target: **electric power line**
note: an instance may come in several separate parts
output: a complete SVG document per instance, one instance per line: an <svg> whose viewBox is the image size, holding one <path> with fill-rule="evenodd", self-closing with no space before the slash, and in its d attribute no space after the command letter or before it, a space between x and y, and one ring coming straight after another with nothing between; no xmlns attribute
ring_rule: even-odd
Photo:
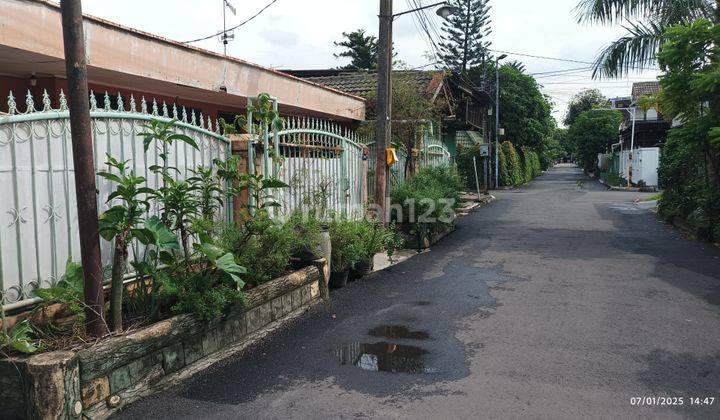
<svg viewBox="0 0 720 420"><path fill-rule="evenodd" d="M205 40L219 36L225 34L238 28L248 23L257 17L274 4L279 0L273 0L269 3L254 15L237 25L214 34L204 37L188 41L182 43L188 44L197 42Z"/></svg>

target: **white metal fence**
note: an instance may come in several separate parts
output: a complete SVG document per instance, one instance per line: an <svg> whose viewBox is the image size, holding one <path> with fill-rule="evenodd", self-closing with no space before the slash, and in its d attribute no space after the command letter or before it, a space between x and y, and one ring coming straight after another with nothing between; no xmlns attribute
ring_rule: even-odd
<svg viewBox="0 0 720 420"><path fill-rule="evenodd" d="M284 127L277 135L282 162L279 175L290 187L279 192L283 209L283 216L287 216L296 210L305 211L311 208L318 209L326 216L332 213L345 215L352 218L362 217L364 210L365 172L364 151L365 147L361 144L362 138L352 131L343 128L335 124L314 119L300 118L287 118Z"/></svg>
<svg viewBox="0 0 720 420"><path fill-rule="evenodd" d="M62 275L68 260L79 261L80 255L69 115L65 98L62 91L57 99L58 107L53 109L51 97L45 92L40 106L36 110L35 99L28 91L22 113L12 93L8 96L8 115L0 115L0 219L0 301L6 310L26 305L36 300L33 295L34 288L54 285ZM265 176L278 177L291 187L275 192L282 207L279 216L284 219L298 209L321 208L327 216L333 213L355 218L362 217L368 194L372 196L374 189L375 152L372 141L336 124L309 118L286 118L283 129L265 130L263 138L254 137L247 157L253 159L256 147L263 156L262 172ZM143 147L143 125L153 120L174 121L173 131L195 138L199 151L184 142L176 142L165 152L169 157L169 164L178 168L177 179L189 178L199 167L210 167L215 159L228 159L231 153L230 141L220 133L219 123L192 110L141 98L138 103L133 96L100 96L100 106L97 95L90 94L92 129L96 170L107 170L106 153L129 164L136 174L147 177L147 187L158 188L161 181L148 167L162 163L159 156L163 151L153 146L145 153ZM428 130L417 164L433 166L447 165L451 162L450 155L438 137ZM391 188L405 179L407 155L399 150L398 159L390 169ZM99 211L107 208L105 201L115 187L109 180L97 178ZM103 265L107 267L111 264L112 243L101 241ZM226 204L218 217L230 220L232 209ZM141 248L134 245L129 252L141 254ZM153 208L150 213L157 213L161 209Z"/></svg>
<svg viewBox="0 0 720 420"><path fill-rule="evenodd" d="M450 165L452 162L451 154L441 140L440 133L435 130L433 124L429 124L428 128L424 130L422 146L420 154L417 158L416 164L420 167L427 166L437 167ZM406 151L402 149L396 149L397 159L390 168L388 173L389 181L389 193L399 184L404 181L406 177L408 156ZM370 197L374 195L375 188L374 171L375 173L376 155L373 140L365 144L369 147L368 170L368 189Z"/></svg>
<svg viewBox="0 0 720 420"><path fill-rule="evenodd" d="M8 115L0 116L0 196L4 198L0 204L0 290L3 306L7 309L25 304L32 300L34 288L52 286L63 274L67 260L80 260L78 228L69 114L63 93L58 97L59 108L53 110L50 96L44 92L41 109L36 109L33 96L28 92L25 101L25 111L20 113L12 92L8 98ZM214 158L228 158L230 152L229 141L219 134L218 122L181 108L154 101L148 103L143 97L138 104L134 97L124 98L121 94L113 98L116 105L112 106L109 95L104 95L102 105L98 106L96 96L91 94L91 119L94 144L94 159L97 170L106 170L106 153L124 161L128 159L137 175L146 176L148 187L158 187L160 180L149 172L148 166L160 163L158 149L154 146L145 154L143 149L142 126L152 120L177 120L173 131L191 136L199 145L198 151L183 142L176 142L168 152L172 165L179 169L178 178L189 177L194 169L211 166ZM105 201L114 187L108 180L97 178L99 211L107 208ZM103 265L111 264L111 244L101 241ZM224 209L221 217L229 217L229 209Z"/></svg>

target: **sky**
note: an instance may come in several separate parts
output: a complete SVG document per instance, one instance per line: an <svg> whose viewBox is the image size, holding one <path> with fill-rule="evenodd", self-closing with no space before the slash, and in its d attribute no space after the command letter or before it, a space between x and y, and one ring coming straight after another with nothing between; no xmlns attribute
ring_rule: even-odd
<svg viewBox="0 0 720 420"><path fill-rule="evenodd" d="M379 2L375 0L276 0L263 13L234 32L235 38L228 46L228 54L261 65L277 69L318 69L339 67L348 63L333 56L340 51L332 43L342 38L342 33L364 28L369 34L377 35ZM490 0L491 9L492 49L511 53L508 59L522 61L528 74L589 67L582 63L527 57L531 55L586 62L591 62L599 50L625 33L623 28L578 24L574 10L579 0ZM181 42L199 38L219 32L223 27L223 0L83 0L83 12ZM633 81L655 80L658 72L652 71L632 74L624 79L593 80L588 69L560 74L535 74L543 92L551 97L554 107L553 116L560 122L572 95L586 88L598 88L608 97L629 96ZM397 58L411 68L420 67L432 62L428 57L430 49L427 39L418 28L411 13L398 18L394 24L394 42ZM227 12L227 25L233 26L256 14L274 0L229 0L238 13ZM192 45L222 53L222 43L215 37ZM410 9L410 0L394 0L395 13ZM440 28L443 20L430 9L425 14ZM422 0L421 5L434 4L436 0Z"/></svg>

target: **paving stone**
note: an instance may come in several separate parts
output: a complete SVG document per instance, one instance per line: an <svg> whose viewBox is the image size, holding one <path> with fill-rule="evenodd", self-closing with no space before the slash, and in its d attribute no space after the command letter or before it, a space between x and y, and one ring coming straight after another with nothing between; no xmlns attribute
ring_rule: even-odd
<svg viewBox="0 0 720 420"><path fill-rule="evenodd" d="M90 382L83 384L81 388L82 402L84 407L88 408L104 401L110 394L110 383L107 376L103 376L92 380Z"/></svg>
<svg viewBox="0 0 720 420"><path fill-rule="evenodd" d="M182 368L185 364L185 360L184 349L182 343L178 343L166 348L162 351L163 357L163 368L166 374L174 372Z"/></svg>

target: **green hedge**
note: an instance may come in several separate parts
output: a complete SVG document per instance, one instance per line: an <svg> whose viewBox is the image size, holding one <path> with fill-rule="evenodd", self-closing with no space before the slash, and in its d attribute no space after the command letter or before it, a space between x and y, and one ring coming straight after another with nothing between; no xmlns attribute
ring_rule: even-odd
<svg viewBox="0 0 720 420"><path fill-rule="evenodd" d="M507 164L507 169L509 177L510 185L520 185L524 183L523 171L521 158L513 144L509 141L504 141L501 146L505 155Z"/></svg>
<svg viewBox="0 0 720 420"><path fill-rule="evenodd" d="M484 188L485 182L483 170L483 158L480 157L480 144L476 144L471 146L459 145L456 161L457 169L460 176L466 189L470 191L475 191L477 187L475 176L475 170L473 162L473 157L475 158L477 163L478 179L481 189Z"/></svg>
<svg viewBox="0 0 720 420"><path fill-rule="evenodd" d="M520 155L514 145L510 141L506 141L501 144L499 151L499 177L501 186L512 186L521 185L530 181L542 173L542 165L540 155L535 151L526 147L521 148L522 155ZM456 159L458 171L465 187L470 190L476 190L475 176L472 157L479 157L480 145L461 146ZM478 174L480 185L484 185L484 180L481 166L478 166ZM477 158L478 165L482 164L481 159Z"/></svg>
<svg viewBox="0 0 720 420"><path fill-rule="evenodd" d="M525 183L530 181L541 174L542 172L541 164L539 155L534 151L528 148L522 148L523 156L523 171Z"/></svg>

